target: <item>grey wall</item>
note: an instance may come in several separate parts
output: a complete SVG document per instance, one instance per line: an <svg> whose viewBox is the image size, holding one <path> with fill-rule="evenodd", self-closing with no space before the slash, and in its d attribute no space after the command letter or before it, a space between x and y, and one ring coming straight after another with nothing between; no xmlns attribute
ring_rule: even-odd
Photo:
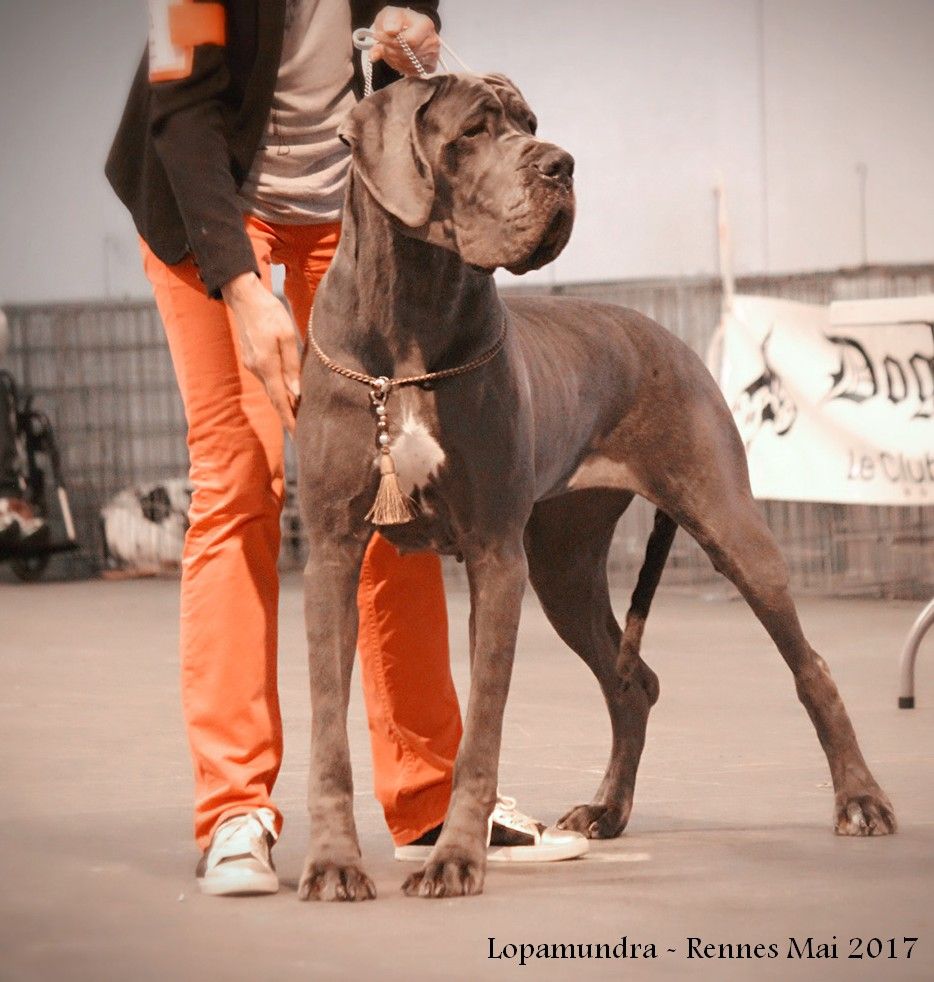
<svg viewBox="0 0 934 982"><path fill-rule="evenodd" d="M540 282L709 273L716 263L711 188L719 170L727 183L739 272L836 267L861 261L857 162L868 167L867 221L870 261L919 262L934 259L934 58L934 4L928 0L598 0L519 2L442 0L446 35L474 69L506 71L522 86L541 118L541 134L566 146L578 160L579 217L573 240L554 268L536 275ZM0 0L0 302L145 295L132 228L101 177L102 162L145 36L145 0Z"/></svg>

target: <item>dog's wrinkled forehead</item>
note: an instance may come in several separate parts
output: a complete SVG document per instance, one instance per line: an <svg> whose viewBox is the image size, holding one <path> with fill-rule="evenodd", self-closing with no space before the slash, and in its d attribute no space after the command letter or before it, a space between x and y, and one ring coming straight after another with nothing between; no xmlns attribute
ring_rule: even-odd
<svg viewBox="0 0 934 982"><path fill-rule="evenodd" d="M483 76L459 74L449 76L440 94L438 110L453 122L461 119L472 111L487 108L501 108L510 123L534 134L538 121L518 87L504 75L492 74Z"/></svg>
<svg viewBox="0 0 934 982"><path fill-rule="evenodd" d="M534 135L537 128L537 119L518 87L509 79L505 76L500 74L490 74L482 77L484 82L495 92L507 115L512 119L529 128Z"/></svg>

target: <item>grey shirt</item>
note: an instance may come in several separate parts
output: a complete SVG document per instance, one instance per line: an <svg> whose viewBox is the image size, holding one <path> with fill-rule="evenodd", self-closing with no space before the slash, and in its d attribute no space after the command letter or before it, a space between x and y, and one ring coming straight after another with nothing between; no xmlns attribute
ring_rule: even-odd
<svg viewBox="0 0 934 982"><path fill-rule="evenodd" d="M240 192L245 210L269 221L291 224L313 224L336 221L340 218L345 182L349 167L349 150L337 137L338 126L356 102L352 89L353 72L350 4L345 0L287 0L282 56L265 137Z"/></svg>

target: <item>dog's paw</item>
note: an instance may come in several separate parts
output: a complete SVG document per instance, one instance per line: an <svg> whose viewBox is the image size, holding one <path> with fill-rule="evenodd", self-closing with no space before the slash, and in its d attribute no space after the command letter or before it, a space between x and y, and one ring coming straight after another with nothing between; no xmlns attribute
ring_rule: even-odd
<svg viewBox="0 0 934 982"><path fill-rule="evenodd" d="M892 834L897 830L897 824L893 808L888 798L878 785L855 793L843 793L837 796L835 807L835 831L837 835L852 836L878 836Z"/></svg>
<svg viewBox="0 0 934 982"><path fill-rule="evenodd" d="M308 859L305 864L298 888L298 895L300 900L310 900L350 902L376 899L376 890L372 881L355 862L319 861Z"/></svg>
<svg viewBox="0 0 934 982"><path fill-rule="evenodd" d="M435 898L467 896L480 894L483 889L485 873L485 864L483 860L477 860L465 855L449 854L445 856L428 860L423 868L408 877L402 887L403 894L412 897Z"/></svg>
<svg viewBox="0 0 934 982"><path fill-rule="evenodd" d="M614 805L586 804L576 806L566 813L557 823L557 828L578 831L590 839L607 839L619 837L628 822L629 809Z"/></svg>

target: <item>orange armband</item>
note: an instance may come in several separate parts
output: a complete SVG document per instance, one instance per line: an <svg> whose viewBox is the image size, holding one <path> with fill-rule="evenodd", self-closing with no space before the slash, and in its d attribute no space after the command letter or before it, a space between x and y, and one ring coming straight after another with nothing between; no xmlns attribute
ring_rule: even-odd
<svg viewBox="0 0 934 982"><path fill-rule="evenodd" d="M220 3L197 3L192 0L149 0L149 81L157 82L183 79L191 75L194 49L203 44L225 45L226 41L226 21L224 5Z"/></svg>

